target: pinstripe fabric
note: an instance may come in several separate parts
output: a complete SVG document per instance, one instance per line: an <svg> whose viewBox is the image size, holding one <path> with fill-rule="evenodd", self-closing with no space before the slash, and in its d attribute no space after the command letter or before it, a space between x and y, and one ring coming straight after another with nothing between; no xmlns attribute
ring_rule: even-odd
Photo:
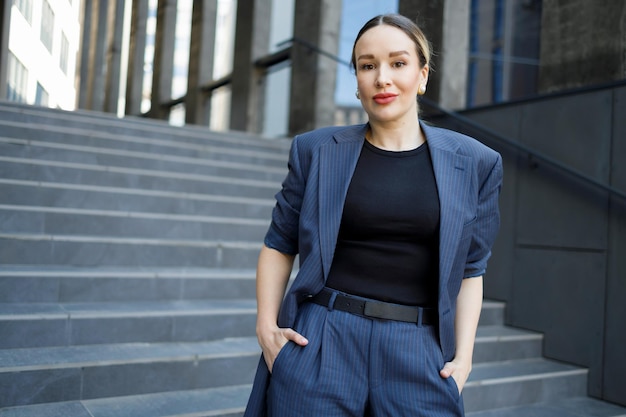
<svg viewBox="0 0 626 417"><path fill-rule="evenodd" d="M289 171L281 191L276 194L277 203L272 216L272 223L265 239L267 246L285 253L299 254L300 269L284 300L277 323L282 327L293 327L300 303L322 289L332 262L345 196L364 141L367 125L344 127L327 127L295 137L290 154ZM502 162L497 153L469 137L421 123L432 158L440 201L440 266L438 311L439 317L439 342L445 362L451 360L455 352L454 321L457 295L463 278L482 275L485 271L491 248L499 226L498 198L502 177ZM262 416L266 414L265 391L271 377L261 357L253 389L245 416Z"/></svg>
<svg viewBox="0 0 626 417"><path fill-rule="evenodd" d="M372 416L450 417L463 415L462 401L453 380L440 378L439 371L443 366L443 359L434 327L401 322L370 319L308 303L301 307L295 328L309 339L310 344L303 348L289 342L276 359L268 393L268 414L274 417L353 417Z"/></svg>

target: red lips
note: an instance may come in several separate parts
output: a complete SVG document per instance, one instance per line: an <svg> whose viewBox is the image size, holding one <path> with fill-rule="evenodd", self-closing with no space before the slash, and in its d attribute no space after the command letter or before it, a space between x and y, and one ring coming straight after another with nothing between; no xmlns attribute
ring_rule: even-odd
<svg viewBox="0 0 626 417"><path fill-rule="evenodd" d="M390 103L395 100L395 98L399 95L392 93L379 93L373 96L374 101L378 104L386 104Z"/></svg>

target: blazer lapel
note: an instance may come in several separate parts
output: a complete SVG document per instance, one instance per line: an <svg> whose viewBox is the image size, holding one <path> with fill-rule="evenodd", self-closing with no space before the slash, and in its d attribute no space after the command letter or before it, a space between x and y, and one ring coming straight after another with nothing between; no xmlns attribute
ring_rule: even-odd
<svg viewBox="0 0 626 417"><path fill-rule="evenodd" d="M457 153L458 145L442 130L432 128L422 123L431 155L440 201L440 263L439 267L440 285L446 285L452 266L463 228L466 194L470 186L471 176L471 159ZM367 124L340 131L334 135L334 141L324 145L320 148L319 171L319 230L324 279L328 276L333 257L343 211L343 206L350 182L363 145Z"/></svg>
<svg viewBox="0 0 626 417"><path fill-rule="evenodd" d="M466 194L469 189L471 179L470 158L457 153L458 146L454 141L450 141L444 130L433 129L422 123L431 155L440 201L440 259L439 263L440 285L445 286L448 280L460 239L464 223L464 205L467 201Z"/></svg>
<svg viewBox="0 0 626 417"><path fill-rule="evenodd" d="M339 131L334 137L334 141L324 145L320 148L319 191L319 227L321 255L325 280L328 276L337 240L346 194L363 146L367 125L360 125L353 128Z"/></svg>

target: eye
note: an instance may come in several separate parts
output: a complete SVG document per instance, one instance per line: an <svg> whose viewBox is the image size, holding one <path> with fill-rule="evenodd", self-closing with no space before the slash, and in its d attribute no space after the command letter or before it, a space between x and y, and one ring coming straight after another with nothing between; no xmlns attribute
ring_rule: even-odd
<svg viewBox="0 0 626 417"><path fill-rule="evenodd" d="M359 66L360 71L361 70L370 70L374 69L374 65L370 63L366 63Z"/></svg>
<svg viewBox="0 0 626 417"><path fill-rule="evenodd" d="M395 68L400 68L406 65L406 62L402 61L397 61L392 64L392 66Z"/></svg>

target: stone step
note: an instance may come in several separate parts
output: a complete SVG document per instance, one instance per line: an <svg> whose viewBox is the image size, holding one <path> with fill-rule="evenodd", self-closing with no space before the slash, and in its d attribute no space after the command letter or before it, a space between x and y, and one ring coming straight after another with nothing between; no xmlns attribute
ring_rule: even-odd
<svg viewBox="0 0 626 417"><path fill-rule="evenodd" d="M0 153L5 156L85 163L90 164L120 166L158 170L167 170L177 172L186 172L211 175L220 175L245 178L254 178L280 181L287 171L287 156L281 156L272 161L266 161L257 157L247 157L245 151L240 151L227 160L219 158L215 155L195 152L175 152L171 149L143 150L133 150L113 148L92 145L81 136L75 138L72 144L68 135L62 135L59 139L60 143L34 140L9 138L0 135Z"/></svg>
<svg viewBox="0 0 626 417"><path fill-rule="evenodd" d="M255 268L259 252L262 245L262 241L159 239L107 236L53 235L47 234L0 233L0 264L83 267L103 266L108 267L142 267L147 265L151 267L204 268Z"/></svg>
<svg viewBox="0 0 626 417"><path fill-rule="evenodd" d="M210 326L213 321L236 326L237 335L253 334L255 307L254 301L239 301L236 297L253 299L255 285L252 271L233 271L229 273L213 270L158 270L134 271L119 269L96 268L92 269L62 268L39 270L35 268L9 267L0 272L0 290L4 294L0 308L0 333L5 335L0 342L2 348L118 342L142 341L146 342L184 340L189 337L215 338L225 336L224 331L231 331L229 327L216 329ZM511 359L532 355L540 349L540 337L520 331L508 330L499 326L481 326L477 341L482 347L476 349L476 362L497 357ZM195 326L200 326L205 332L194 333ZM28 304L29 299L38 303ZM92 329L99 329L96 335Z"/></svg>
<svg viewBox="0 0 626 417"><path fill-rule="evenodd" d="M496 324L487 325L481 324L478 328L476 338L473 360L474 364L501 361L541 357L542 353L543 335L537 333Z"/></svg>
<svg viewBox="0 0 626 417"><path fill-rule="evenodd" d="M82 209L58 207L27 206L0 204L0 233L19 233L57 235L110 236L133 238L199 240L240 240L261 242L270 224L269 220L229 217L143 212L116 210Z"/></svg>
<svg viewBox="0 0 626 417"><path fill-rule="evenodd" d="M256 321L256 303L252 298L242 300L191 300L147 302L52 303L0 303L0 349L128 343L140 343L191 342L213 340L230 337L254 336Z"/></svg>
<svg viewBox="0 0 626 417"><path fill-rule="evenodd" d="M148 397L116 397L122 395L147 394L150 389L158 389L157 384L178 385L191 383L194 377L176 378L176 372L171 364L178 363L184 368L184 359L169 362L169 368L160 363L158 358L146 358L144 354L133 367L132 358L128 360L128 372L116 360L108 364L106 354L99 353L98 358L104 358L96 363L89 361L82 363L75 359L70 365L64 359L68 352L59 352L53 369L47 370L53 374L74 369L81 375L68 372L65 377L49 378L50 384L45 387L35 386L25 391L23 387L31 386L28 381L39 370L29 362L20 372L19 364L7 367L14 389L5 394L4 406L19 406L22 395L26 404L53 401L60 393L65 401L80 401L83 406L100 394L103 399L99 404L107 409L115 404L124 404L128 407L133 407L134 416L148 416L149 409L145 409ZM497 413L504 407L521 407L528 403L566 403L569 399L584 396L587 371L568 365L542 359L527 360L486 364L476 366L464 390L465 408L469 415L475 417L496 416L500 414L477 414L481 412ZM239 387L229 408L239 412L245 407L249 386ZM248 371L239 371L251 382L259 350L253 350L253 339L246 339L250 347ZM41 413L47 407L65 407L70 404L54 404L37 407L30 406L23 408L24 414L11 415L35 416L43 414L26 414L30 410ZM195 352L189 356L188 361L198 361L197 368L203 368L205 357L213 358L215 354L199 354ZM138 380L136 368L151 368L153 377L149 381ZM117 346L115 355L117 359L130 349L141 350L132 345L126 350ZM235 356L241 359L241 355L231 348L218 355ZM72 385L72 379L83 384L82 394L78 394L78 387ZM104 368L116 376L104 376ZM170 392L165 394L174 397L183 394ZM125 411L116 410L118 417L132 414L120 414ZM82 414L66 414L67 417L82 416ZM110 382L112 386L103 386L102 381ZM522 368L515 371L515 375L510 374L512 368ZM175 356L171 351L162 356ZM80 358L80 354L72 354L72 358ZM33 356L45 356L28 352ZM53 387L56 383L63 387ZM37 397L33 398L33 389ZM519 417L523 414L512 414Z"/></svg>
<svg viewBox="0 0 626 417"><path fill-rule="evenodd" d="M466 417L572 417L626 417L626 408L598 400L587 397L576 397L522 406L467 413Z"/></svg>
<svg viewBox="0 0 626 417"><path fill-rule="evenodd" d="M255 270L239 270L188 268L156 268L152 267L134 268L107 268L103 267L85 268L72 268L64 266L45 266L40 267L3 265L0 271L0 303L53 303L154 301L255 299Z"/></svg>
<svg viewBox="0 0 626 417"><path fill-rule="evenodd" d="M245 409L245 405L251 389L251 385L232 386L161 393L88 400L56 403L10 408L0 410L0 417L242 417Z"/></svg>
<svg viewBox="0 0 626 417"><path fill-rule="evenodd" d="M479 323L479 325L483 326L494 325L500 325L504 323L505 304L501 302L490 300L484 300L483 303Z"/></svg>
<svg viewBox="0 0 626 417"><path fill-rule="evenodd" d="M38 303L34 304L14 303L0 303L0 334L5 335L0 342L0 348L8 349L15 348L94 344L108 343L157 342L212 340L223 337L246 336L254 335L255 315L256 311L254 300L235 300L230 301L220 300L211 301L199 300L189 300L158 302L92 302ZM541 339L537 335L500 326L480 326L476 346L476 364L494 356L507 360L535 357L540 349ZM523 346L510 349L512 342Z"/></svg>
<svg viewBox="0 0 626 417"><path fill-rule="evenodd" d="M0 352L0 408L41 403L84 400L173 391L190 390L246 384L252 382L260 354L260 349L255 338L246 337L193 343L123 344L36 349L18 349Z"/></svg>
<svg viewBox="0 0 626 417"><path fill-rule="evenodd" d="M202 193L191 193L119 187L74 184L68 183L4 179L0 178L0 203L5 204L83 209L138 211L158 213L175 213L183 215L203 215L209 213L216 216L255 218L269 221L275 200L271 199L252 198Z"/></svg>
<svg viewBox="0 0 626 417"><path fill-rule="evenodd" d="M98 152L104 155L125 155L152 159L175 160L179 158L200 158L219 163L245 163L253 165L264 165L270 168L283 167L287 159L288 153L286 149L267 149L249 148L244 145L219 145L173 141L171 138L159 139L149 136L138 134L131 136L107 133L95 133L88 129L79 129L62 126L45 126L28 123L20 123L0 121L0 144L16 146L30 146L39 150L63 149L87 152ZM171 158L163 158L166 154Z"/></svg>
<svg viewBox="0 0 626 417"><path fill-rule="evenodd" d="M0 155L0 177L5 180L32 181L72 184L79 186L113 187L131 189L198 194L216 195L262 199L272 199L274 195L280 188L280 183L276 181L271 181L179 172L173 172L136 168L131 167L98 165L94 163L83 163L11 157Z"/></svg>
<svg viewBox="0 0 626 417"><path fill-rule="evenodd" d="M134 301L236 299L255 298L255 269L217 269L192 267L186 268L162 268L148 267L136 268L114 267L71 267L63 265L51 265L29 266L4 264L0 272L0 303L32 303ZM484 300L480 323L480 328L485 330L478 335L488 341L526 342L541 339L540 334L511 328L505 333L500 332L501 318L504 307L502 303ZM499 359L500 357L489 356L484 359ZM518 347L519 351L524 351L525 347Z"/></svg>
<svg viewBox="0 0 626 417"><path fill-rule="evenodd" d="M88 131L88 136L106 134L120 136L146 138L179 143L217 146L244 149L286 153L290 145L290 141L283 139L265 139L258 135L235 131L223 132L216 132L200 126L173 126L163 121L129 116L121 119L109 114L79 110L70 112L33 106L21 106L6 102L0 104L0 122L17 123L39 126L43 128L58 126L60 128L82 130Z"/></svg>
<svg viewBox="0 0 626 417"><path fill-rule="evenodd" d="M489 362L476 364L464 389L464 396L465 410L469 412L519 406L542 402L550 402L572 397L585 396L587 391L587 378L588 370L571 365L541 358L528 359L498 362Z"/></svg>

